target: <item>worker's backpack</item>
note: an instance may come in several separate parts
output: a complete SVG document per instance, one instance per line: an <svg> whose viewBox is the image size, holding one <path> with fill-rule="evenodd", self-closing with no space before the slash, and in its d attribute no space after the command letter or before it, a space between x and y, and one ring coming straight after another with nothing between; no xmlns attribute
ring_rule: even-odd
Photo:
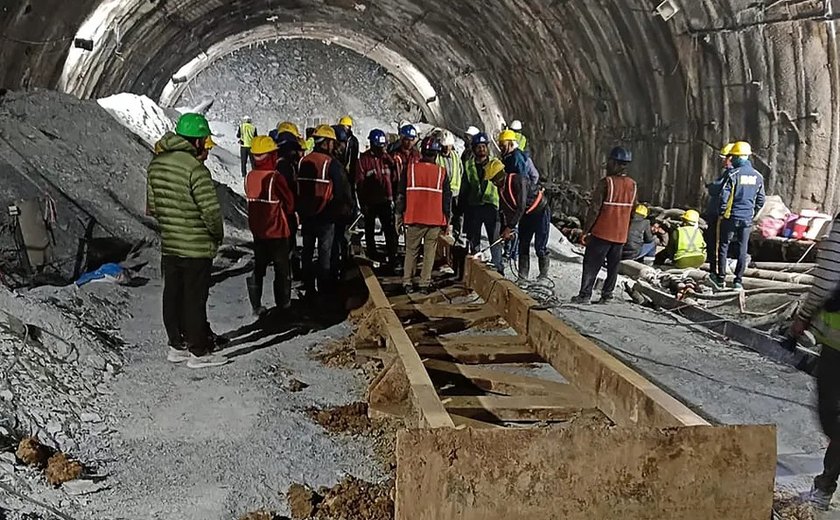
<svg viewBox="0 0 840 520"><path fill-rule="evenodd" d="M297 213L302 217L310 217L320 214L333 198L333 183L329 173L332 157L318 152L312 152L301 161L298 176L298 196L295 204Z"/></svg>

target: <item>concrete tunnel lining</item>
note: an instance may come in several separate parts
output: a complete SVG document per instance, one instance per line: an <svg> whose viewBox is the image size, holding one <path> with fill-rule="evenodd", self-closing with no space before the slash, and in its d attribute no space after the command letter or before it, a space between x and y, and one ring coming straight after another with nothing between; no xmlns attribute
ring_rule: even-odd
<svg viewBox="0 0 840 520"><path fill-rule="evenodd" d="M779 193L794 210L808 207L834 211L839 201L837 143L840 138L840 77L834 33L835 6L830 1L762 6L746 0L674 1L680 12L666 22L652 12L659 2L615 0L551 3L524 0L493 0L479 4L431 0L422 4L392 0L369 2L298 0L165 0L156 2L108 0L123 7L110 13L119 30L119 45L113 32L90 56L83 88L72 90L85 97L129 91L159 98L169 80L189 60L223 41L261 28L270 17L291 27L339 27L357 41L372 40L404 57L429 79L441 103L442 124L458 129L482 120L492 129L500 118L523 120L545 178L590 186L599 175L604 152L614 144L626 144L636 152L634 170L644 200L665 205L700 205L705 183L718 172L714 152L722 142L738 137L753 141L758 168L764 173L771 193ZM58 86L63 62L79 28L97 5L115 5L89 0L75 2L7 0L0 26L5 37L0 56L3 87ZM484 99L498 100L498 106L486 106Z"/></svg>

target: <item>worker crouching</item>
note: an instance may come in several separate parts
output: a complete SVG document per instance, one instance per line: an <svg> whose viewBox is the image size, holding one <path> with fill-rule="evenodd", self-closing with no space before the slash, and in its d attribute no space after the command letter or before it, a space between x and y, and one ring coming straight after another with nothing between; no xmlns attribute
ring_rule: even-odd
<svg viewBox="0 0 840 520"><path fill-rule="evenodd" d="M291 231L287 214L293 211L294 197L286 178L276 170L278 159L278 145L268 136L256 136L251 145L257 167L246 175L245 192L248 203L249 226L254 237L255 264L254 275L247 279L248 294L255 315L262 315L267 311L262 305L263 282L269 265L273 265L275 273L274 288L275 305L280 309L288 309L291 302L291 282L289 260L289 254Z"/></svg>
<svg viewBox="0 0 840 520"><path fill-rule="evenodd" d="M406 292L413 292L413 280L418 260L422 249L423 261L419 285L421 292L427 293L431 291L431 278L435 259L438 237L448 227L447 217L450 213L452 196L449 176L445 169L435 163L441 148L440 142L433 137L426 137L421 144L421 162L408 164L405 174L401 181L396 211L405 227L405 255L403 281L403 286Z"/></svg>
<svg viewBox="0 0 840 520"><path fill-rule="evenodd" d="M706 259L706 243L699 222L700 216L696 210L690 209L683 214L681 225L674 230L666 248L655 256L655 265L662 265L672 263L677 269L688 269L701 267Z"/></svg>

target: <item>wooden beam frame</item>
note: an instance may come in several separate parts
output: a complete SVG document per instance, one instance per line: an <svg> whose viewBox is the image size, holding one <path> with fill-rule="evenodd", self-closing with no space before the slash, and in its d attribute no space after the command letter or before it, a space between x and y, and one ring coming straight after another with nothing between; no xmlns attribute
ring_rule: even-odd
<svg viewBox="0 0 840 520"><path fill-rule="evenodd" d="M586 398L576 388L571 385L529 376L524 376L483 368L437 360L425 360L424 365L430 371L462 377L469 380L476 386L485 391L511 395L520 395L541 396L562 394L569 395L573 392L578 399L582 401Z"/></svg>

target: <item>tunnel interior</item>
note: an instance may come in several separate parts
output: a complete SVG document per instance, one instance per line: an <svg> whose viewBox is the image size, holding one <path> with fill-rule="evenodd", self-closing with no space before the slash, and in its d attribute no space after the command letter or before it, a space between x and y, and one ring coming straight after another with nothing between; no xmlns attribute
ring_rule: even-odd
<svg viewBox="0 0 840 520"><path fill-rule="evenodd" d="M179 96L172 77L195 76L218 59L257 41L309 37L337 43L377 62L402 83L430 122L461 131L473 123L495 133L503 121L521 119L544 177L553 182L569 181L589 188L601 174L604 155L611 146L621 144L634 150L633 176L639 181L640 199L666 206L696 206L701 203L705 184L718 173L717 149L728 140L744 139L753 143L756 167L764 174L769 194L779 195L793 209L838 210L838 143L840 123L836 37L837 0L774 1L732 0L552 0L491 0L486 2L307 0L3 0L0 15L2 88L42 87L60 89L82 97L99 97L125 91L143 94L171 105Z"/></svg>

